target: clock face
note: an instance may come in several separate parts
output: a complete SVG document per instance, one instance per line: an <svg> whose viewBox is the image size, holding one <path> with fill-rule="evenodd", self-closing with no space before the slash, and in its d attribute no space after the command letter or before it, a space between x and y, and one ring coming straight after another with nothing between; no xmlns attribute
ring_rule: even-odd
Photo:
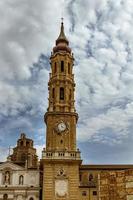
<svg viewBox="0 0 133 200"><path fill-rule="evenodd" d="M59 132L62 132L66 130L66 124L63 122L62 122L58 124L58 128Z"/></svg>

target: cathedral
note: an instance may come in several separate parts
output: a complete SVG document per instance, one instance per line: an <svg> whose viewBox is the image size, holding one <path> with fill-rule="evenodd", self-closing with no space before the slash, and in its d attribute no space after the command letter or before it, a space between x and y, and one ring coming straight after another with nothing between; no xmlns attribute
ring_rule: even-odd
<svg viewBox="0 0 133 200"><path fill-rule="evenodd" d="M49 95L47 111L44 116L44 121L46 124L46 148L43 149L41 159L39 162L32 140L27 138L23 132L20 137L21 138L17 141L17 145L13 150L13 154L8 156L7 161L0 164L0 200L69 200L133 200L133 165L86 165L82 164L82 160L79 149L77 148L76 139L76 126L78 122L78 114L76 111L74 93L76 84L75 84L73 71L74 65L74 56L70 47L69 46L69 41L65 35L63 22L62 22L59 36L56 41L51 54L50 59L51 70L49 75L48 90Z"/></svg>

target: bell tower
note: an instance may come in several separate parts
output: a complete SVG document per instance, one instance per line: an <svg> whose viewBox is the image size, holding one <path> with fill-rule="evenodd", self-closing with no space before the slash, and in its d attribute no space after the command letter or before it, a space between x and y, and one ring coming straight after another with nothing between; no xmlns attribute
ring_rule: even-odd
<svg viewBox="0 0 133 200"><path fill-rule="evenodd" d="M69 46L69 42L65 35L64 30L64 25L62 21L59 37L57 39L50 58L51 71L48 84L49 97L48 100L48 108L44 118L46 125L46 147L43 151L42 161L43 163L43 200L78 200L79 173L79 165L81 164L80 153L76 146L76 124L78 119L78 115L76 112L74 102L75 104L74 96L75 86L73 70L74 64L74 59L73 54Z"/></svg>
<svg viewBox="0 0 133 200"><path fill-rule="evenodd" d="M78 117L78 116L75 110L74 101L74 95L75 85L73 72L74 58L70 48L69 47L69 42L66 37L64 33L64 26L62 21L61 26L60 35L56 41L56 45L53 49L53 51L50 58L51 70L50 77L48 85L49 95L49 102L48 111L45 115L45 121L47 126L46 143L46 149L51 151L64 150L71 151L75 151L76 149L76 124Z"/></svg>

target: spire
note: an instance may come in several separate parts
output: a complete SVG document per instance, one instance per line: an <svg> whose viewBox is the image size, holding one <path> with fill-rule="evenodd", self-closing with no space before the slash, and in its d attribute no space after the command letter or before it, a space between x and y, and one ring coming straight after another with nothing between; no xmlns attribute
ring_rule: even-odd
<svg viewBox="0 0 133 200"><path fill-rule="evenodd" d="M64 30L64 26L63 19L62 17L61 27L59 36L57 40L56 41L56 45L61 42L66 42L68 46L69 42L65 35Z"/></svg>
<svg viewBox="0 0 133 200"><path fill-rule="evenodd" d="M69 47L69 42L66 36L65 37L64 28L63 17L61 23L60 33L56 41L56 45L53 49L54 54L55 53L60 51L64 51L70 53L71 53L71 49Z"/></svg>

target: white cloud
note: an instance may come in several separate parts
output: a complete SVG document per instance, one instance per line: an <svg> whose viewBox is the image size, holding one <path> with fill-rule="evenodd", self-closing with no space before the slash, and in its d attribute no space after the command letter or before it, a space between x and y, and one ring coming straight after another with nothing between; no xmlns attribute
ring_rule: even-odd
<svg viewBox="0 0 133 200"><path fill-rule="evenodd" d="M123 139L123 137L125 138L129 132L128 128L129 128L132 118L133 110L133 103L130 103L129 105L128 103L125 109L122 109L118 107L117 108L115 107L110 108L105 114L100 114L95 117L89 118L90 119L85 119L83 120L83 124L79 129L79 139L81 140L85 140L91 138L91 136L94 136L94 138L99 138L100 141L100 133L102 138L103 136L101 131L101 133L98 131L103 130L108 128L112 129L112 130L114 137L114 138L110 138L109 136L110 141L105 141L107 142L111 142L112 144L112 140L116 142L115 140L115 137L121 137L118 139ZM83 131L84 133L84 138L82 135ZM108 136L108 132L106 132L107 137ZM83 129L84 131L81 130ZM110 135L110 132L109 133Z"/></svg>
<svg viewBox="0 0 133 200"><path fill-rule="evenodd" d="M0 147L0 162L2 162L6 161L7 156L8 156L9 151L8 148L5 147L4 149L4 147Z"/></svg>
<svg viewBox="0 0 133 200"><path fill-rule="evenodd" d="M1 2L0 11L0 17L2 20L0 28L0 45L1 43L0 52L0 91L1 95L0 102L0 115L5 116L10 116L19 115L20 112L26 112L27 107L30 106L32 107L31 114L38 112L45 112L47 105L47 93L48 71L46 70L48 63L44 64L43 69L39 69L36 73L36 83L33 78L32 70L36 71L35 66L33 70L32 63L37 61L40 53L44 53L46 56L50 54L55 39L58 35L59 30L56 28L59 24L63 5L63 0L54 2L51 0L47 2L40 0L39 1L33 0L26 1L21 0L21 1L14 0L10 2L6 0L3 2ZM61 10L56 14L59 6Z"/></svg>
<svg viewBox="0 0 133 200"><path fill-rule="evenodd" d="M37 155L39 159L42 159L42 152L45 147L45 145L35 145L35 147L37 151Z"/></svg>
<svg viewBox="0 0 133 200"><path fill-rule="evenodd" d="M21 1L14 0L10 2L6 0L0 3L0 18L2 19L0 29L0 95L0 120L2 121L4 117L11 117L18 116L22 113L31 115L30 117L44 112L47 107L47 84L48 78L47 61L42 69L37 68L31 64L37 60L39 54L43 52L46 56L50 55L54 42L58 35L61 12L64 12L65 22L65 31L70 41L76 60L75 69L77 109L80 117L78 131L78 139L84 141L88 138L94 140L110 142L110 136L103 138L102 131L106 129L112 130L112 140L114 144L119 137L119 142L131 133L130 127L133 120L132 114L133 90L133 28L133 0L123 0L96 0L58 1L49 1L37 0ZM12 130L16 123L12 122ZM31 106L30 110L26 109ZM25 126L21 120L22 125Z"/></svg>
<svg viewBox="0 0 133 200"><path fill-rule="evenodd" d="M125 1L99 1L97 0L92 2L88 1L84 4L80 1L74 3L77 9L73 10L73 15L76 23L72 39L76 36L76 41L84 41L79 49L76 49L76 44L74 47L75 56L78 61L78 66L76 67L77 95L78 104L77 105L80 116L79 135L79 140L85 141L88 138L94 139L98 135L99 141L103 130L109 128L112 130L113 139L115 144L118 135L122 139L124 135L128 136L131 132L130 127L133 121L133 117L129 114L132 109L131 107L133 99L133 83L132 70L133 60L132 62L133 50L132 46L133 42L132 35L133 35L132 24L133 18L132 16L133 12L130 8L133 6L133 2L129 0ZM83 31L82 36L77 37L77 30L82 30L82 27L88 27L88 31ZM88 9L90 9L90 13L92 17L84 16ZM80 9L81 5L81 11L84 6L84 12L78 12ZM127 107L130 107L131 110L127 112ZM107 142L109 142L110 138L109 136ZM81 58L80 55L80 50L81 52Z"/></svg>

